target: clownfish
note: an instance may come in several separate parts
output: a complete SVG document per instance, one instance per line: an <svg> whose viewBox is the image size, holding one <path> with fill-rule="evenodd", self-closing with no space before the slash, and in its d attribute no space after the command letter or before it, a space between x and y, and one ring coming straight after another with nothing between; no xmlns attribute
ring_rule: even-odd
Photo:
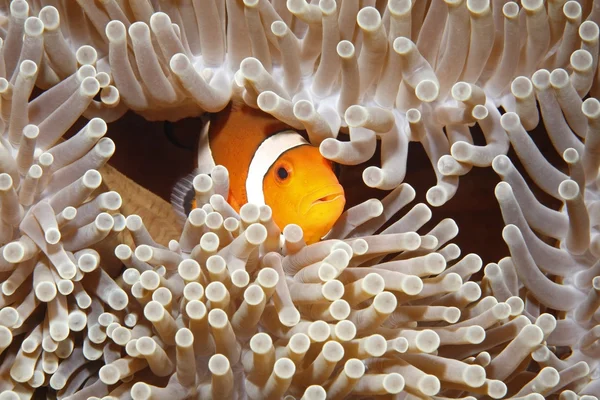
<svg viewBox="0 0 600 400"><path fill-rule="evenodd" d="M321 155L318 148L312 145L297 131L264 112L244 105L231 103L223 110L212 115L199 140L196 173L208 173L216 165L224 166L229 171L229 190L227 202L238 212L245 203L270 206L275 223L282 229L289 224L296 224L302 228L306 243L317 242L328 232L343 212L346 200L343 187L339 183L332 163ZM187 215L195 207L194 192L191 176L179 181L173 189L172 202L176 210Z"/></svg>

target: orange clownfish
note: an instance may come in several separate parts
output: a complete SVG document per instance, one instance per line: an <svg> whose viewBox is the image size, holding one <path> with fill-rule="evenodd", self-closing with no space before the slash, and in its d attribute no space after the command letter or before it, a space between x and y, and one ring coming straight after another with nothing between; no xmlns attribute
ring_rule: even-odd
<svg viewBox="0 0 600 400"><path fill-rule="evenodd" d="M230 103L223 111L211 116L209 124L200 138L198 149L198 173L209 173L214 165L223 165L229 171L229 192L227 201L237 212L245 204L267 205L271 208L274 221L282 229L289 224L297 224L302 228L306 243L317 242L328 232L344 210L345 200L344 190L337 179L332 163L320 154L318 147L312 146L300 133L266 113L243 105ZM190 179L183 178L175 187L173 197L187 203L173 206L187 213L196 206L192 202L194 190Z"/></svg>

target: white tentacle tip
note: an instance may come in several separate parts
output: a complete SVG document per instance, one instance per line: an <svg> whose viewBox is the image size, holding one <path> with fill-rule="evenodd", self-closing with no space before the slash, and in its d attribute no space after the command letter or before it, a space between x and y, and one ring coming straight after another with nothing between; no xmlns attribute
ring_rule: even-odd
<svg viewBox="0 0 600 400"><path fill-rule="evenodd" d="M34 37L40 36L44 30L44 24L40 18L31 16L27 18L24 25L24 30L26 35Z"/></svg>
<svg viewBox="0 0 600 400"><path fill-rule="evenodd" d="M436 376L432 375L425 375L420 378L416 384L416 385L420 391L429 396L433 396L439 392L441 388L441 382Z"/></svg>
<svg viewBox="0 0 600 400"><path fill-rule="evenodd" d="M371 166L366 168L363 172L362 177L365 184L370 187L376 188L383 184L385 177L385 173L380 167ZM323 156L328 158L325 155Z"/></svg>
<svg viewBox="0 0 600 400"><path fill-rule="evenodd" d="M357 15L357 22L360 28L366 31L374 31L381 26L381 16L379 12L376 8L369 6L361 8Z"/></svg>
<svg viewBox="0 0 600 400"><path fill-rule="evenodd" d="M500 120L502 128L506 131L509 132L514 131L521 127L521 124L519 116L516 113L512 112L508 112L504 114L503 114Z"/></svg>
<svg viewBox="0 0 600 400"><path fill-rule="evenodd" d="M28 3L24 0L16 0L11 2L10 7L10 14L15 17L18 18L26 18L29 12L29 7Z"/></svg>
<svg viewBox="0 0 600 400"><path fill-rule="evenodd" d="M282 21L274 21L271 25L271 30L274 35L278 37L284 37L289 31L289 29L286 23Z"/></svg>
<svg viewBox="0 0 600 400"><path fill-rule="evenodd" d="M505 226L502 232L502 236L504 241L510 246L511 245L515 245L519 239L521 241L523 240L521 232L518 227L512 224L510 224Z"/></svg>
<svg viewBox="0 0 600 400"><path fill-rule="evenodd" d="M541 10L539 9L544 6L544 1L542 0L522 0L522 7L527 11L533 12Z"/></svg>
<svg viewBox="0 0 600 400"><path fill-rule="evenodd" d="M345 40L341 40L338 44L336 48L338 55L343 58L350 58L354 56L355 54L355 48L352 42Z"/></svg>
<svg viewBox="0 0 600 400"><path fill-rule="evenodd" d="M398 394L404 389L405 383L403 376L398 373L390 373L384 378L383 383L383 387L385 391L389 394Z"/></svg>
<svg viewBox="0 0 600 400"><path fill-rule="evenodd" d="M19 74L21 74L26 78L32 78L36 75L38 71L38 67L36 63L30 60L26 60L22 61L19 67Z"/></svg>
<svg viewBox="0 0 600 400"><path fill-rule="evenodd" d="M93 97L99 92L100 88L100 84L98 80L94 77L87 77L81 82L80 89L82 94L86 97Z"/></svg>
<svg viewBox="0 0 600 400"><path fill-rule="evenodd" d="M191 63L189 59L185 54L181 53L177 53L171 57L169 64L170 68L174 73L178 75L182 75L187 69L191 67Z"/></svg>
<svg viewBox="0 0 600 400"><path fill-rule="evenodd" d="M300 313L294 308L287 308L279 311L279 320L284 326L289 327L293 327L297 325L300 321L301 317Z"/></svg>
<svg viewBox="0 0 600 400"><path fill-rule="evenodd" d="M125 25L121 21L117 20L112 20L106 25L105 32L107 37L110 42L120 42L126 40L127 31Z"/></svg>
<svg viewBox="0 0 600 400"><path fill-rule="evenodd" d="M502 175L506 174L512 164L512 163L508 157L504 155L498 155L493 159L492 163L492 167L497 174Z"/></svg>
<svg viewBox="0 0 600 400"><path fill-rule="evenodd" d="M439 95L439 87L438 83L431 80L426 79L418 83L415 89L415 94L420 101L427 102L432 102L436 100Z"/></svg>
<svg viewBox="0 0 600 400"><path fill-rule="evenodd" d="M541 91L548 89L550 86L550 72L545 69L540 69L535 72L532 76L531 80L536 90Z"/></svg>
<svg viewBox="0 0 600 400"><path fill-rule="evenodd" d="M511 186L507 183L505 182L501 182L496 185L495 190L495 195L499 202L500 201L504 201L511 197L512 197L512 190Z"/></svg>
<svg viewBox="0 0 600 400"><path fill-rule="evenodd" d="M97 50L93 47L88 45L83 45L77 49L75 56L77 61L81 65L94 65L98 58Z"/></svg>
<svg viewBox="0 0 600 400"><path fill-rule="evenodd" d="M335 13L337 9L337 4L335 0L320 0L319 3L319 7L321 11L324 15L331 15Z"/></svg>
<svg viewBox="0 0 600 400"><path fill-rule="evenodd" d="M579 195L580 191L579 185L573 180L568 179L563 181L559 184L558 192L563 200L567 201L575 199Z"/></svg>
<svg viewBox="0 0 600 400"><path fill-rule="evenodd" d="M261 92L257 98L257 103L260 109L265 112L270 113L276 111L279 106L280 102L280 97L275 93L271 91L264 91L266 92Z"/></svg>
<svg viewBox="0 0 600 400"><path fill-rule="evenodd" d="M597 99L591 97L587 99L582 103L582 111L585 116L589 119L594 119L592 120L600 119L600 101Z"/></svg>
<svg viewBox="0 0 600 400"><path fill-rule="evenodd" d="M510 1L503 6L502 11L504 16L508 19L512 19L517 17L519 12L519 7L517 3L512 1Z"/></svg>
<svg viewBox="0 0 600 400"><path fill-rule="evenodd" d="M445 189L441 186L437 185L427 190L426 199L429 204L434 207L441 207L449 200L449 196Z"/></svg>
<svg viewBox="0 0 600 400"><path fill-rule="evenodd" d="M600 33L598 25L594 21L588 20L582 23L579 28L579 36L583 41L592 42L598 39Z"/></svg>
<svg viewBox="0 0 600 400"><path fill-rule="evenodd" d="M171 27L171 20L167 13L161 12L156 12L151 15L150 22L150 26L153 32L157 33L162 31Z"/></svg>
<svg viewBox="0 0 600 400"><path fill-rule="evenodd" d="M570 58L570 63L574 70L581 72L588 70L593 66L593 61L594 61L593 57L589 51L582 49L580 49L573 52Z"/></svg>
<svg viewBox="0 0 600 400"><path fill-rule="evenodd" d="M313 117L315 113L315 109L313 103L307 100L300 100L294 104L293 111L295 117L302 121L306 121Z"/></svg>
<svg viewBox="0 0 600 400"><path fill-rule="evenodd" d="M247 57L241 62L240 66L240 70L245 78L250 80L254 80L258 78L260 74L265 70L261 62L257 58L251 57Z"/></svg>

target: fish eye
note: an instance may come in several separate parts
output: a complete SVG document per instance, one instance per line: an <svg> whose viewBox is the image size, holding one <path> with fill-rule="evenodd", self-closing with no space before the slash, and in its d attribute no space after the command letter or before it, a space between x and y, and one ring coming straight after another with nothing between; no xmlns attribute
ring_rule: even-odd
<svg viewBox="0 0 600 400"><path fill-rule="evenodd" d="M289 176L287 169L281 166L277 170L277 175L280 180L284 180L288 178Z"/></svg>
<svg viewBox="0 0 600 400"><path fill-rule="evenodd" d="M292 163L287 160L279 160L272 168L271 172L275 180L278 184L283 185L288 184L291 180L293 172L293 167Z"/></svg>

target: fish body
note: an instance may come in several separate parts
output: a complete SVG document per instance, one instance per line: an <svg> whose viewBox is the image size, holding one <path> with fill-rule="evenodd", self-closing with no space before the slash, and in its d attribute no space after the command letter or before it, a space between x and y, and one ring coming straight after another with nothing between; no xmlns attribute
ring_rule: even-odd
<svg viewBox="0 0 600 400"><path fill-rule="evenodd" d="M229 192L227 201L237 212L246 203L270 206L274 221L282 229L289 224L298 224L303 230L306 243L319 241L331 228L343 211L345 203L344 191L335 174L332 163L324 158L317 147L310 145L300 133L264 112L240 104L230 104L226 109L212 116L208 130L200 139L198 151L198 173L208 173L216 165L223 165L229 172ZM191 201L194 197L190 178L180 181L174 190L174 200ZM183 205L183 210L195 207Z"/></svg>

